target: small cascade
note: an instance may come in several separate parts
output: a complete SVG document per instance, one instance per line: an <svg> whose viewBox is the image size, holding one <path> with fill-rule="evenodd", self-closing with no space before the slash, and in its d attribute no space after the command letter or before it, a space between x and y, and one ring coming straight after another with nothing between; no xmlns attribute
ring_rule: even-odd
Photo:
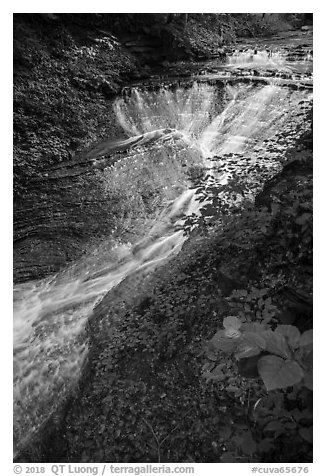
<svg viewBox="0 0 326 476"><path fill-rule="evenodd" d="M269 75L273 72L277 76L287 73L290 75L294 73L307 75L312 72L312 61L313 59L311 50L307 49L301 49L288 52L284 49L270 48L255 46L255 47L242 50L235 50L231 56L227 60L226 69L255 70L261 73L262 76Z"/></svg>
<svg viewBox="0 0 326 476"><path fill-rule="evenodd" d="M14 289L14 406L15 446L18 451L60 403L69 390L77 383L87 351L87 336L85 332L85 325L95 306L109 290L134 273L153 270L179 252L186 238L180 230L186 214L200 213L199 203L196 199L195 190L183 187L183 191L163 206L148 233L133 244L120 242L109 239L86 257L54 276L39 281L17 285ZM116 100L114 107L117 120L131 138L124 140L126 145L132 145L139 155L155 161L151 144L164 148L167 140L170 148L175 147L174 160L178 160L177 142L181 141L189 152L195 150L200 160L199 165L211 166L213 156L218 156L220 161L227 160L227 154L250 152L252 159L258 159L263 141L271 140L284 125L294 122L288 136L288 144L295 139L295 118L300 102L309 103L311 96L308 91L295 91L272 84L267 85L239 84L232 86L220 87L194 82L192 87L172 89L163 87L157 92L134 88L128 97L122 97ZM265 61L282 61L281 57L261 55L256 58L261 63ZM274 167L278 163L276 155L271 155L270 162L266 166ZM231 60L230 64L238 64L246 58L239 55ZM124 162L124 168L131 166L126 155ZM122 166L117 163L117 173L122 170ZM224 184L227 177L220 177Z"/></svg>
<svg viewBox="0 0 326 476"><path fill-rule="evenodd" d="M159 93L152 91L141 91L136 88L132 90L130 96L116 101L114 108L120 124L130 135L141 134L159 129L163 127L177 130L191 136L198 136L210 122L212 116L222 112L224 91L213 86L209 86L201 84L195 82L192 87L187 89L179 88L172 90L164 87L160 89Z"/></svg>
<svg viewBox="0 0 326 476"><path fill-rule="evenodd" d="M249 49L245 51L241 51L235 50L232 55L228 59L228 65L242 66L249 65L252 67L263 67L267 69L269 67L281 69L285 66L286 59L283 53L279 51L265 50Z"/></svg>

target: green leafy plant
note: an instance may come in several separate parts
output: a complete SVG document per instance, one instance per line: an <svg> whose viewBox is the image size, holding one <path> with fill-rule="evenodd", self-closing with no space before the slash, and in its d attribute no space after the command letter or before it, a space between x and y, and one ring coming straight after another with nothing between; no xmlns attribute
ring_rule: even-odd
<svg viewBox="0 0 326 476"><path fill-rule="evenodd" d="M244 322L235 316L227 316L223 322L224 328L218 331L208 343L206 347L206 356L209 361L205 363L203 376L208 384L212 384L233 400L234 416L234 423L221 431L222 436L227 429L227 438L223 438L224 444L224 452L220 458L222 462L263 461L267 458L275 458L281 447L289 455L294 452L289 441L305 446L307 454L311 452L312 436L312 413L310 400L312 393L312 345L313 339L312 330L301 333L296 326L288 325L277 325L272 329L270 324L261 322ZM221 358L222 354L230 356L227 360ZM246 414L245 424L242 418ZM262 388L260 378L264 384Z"/></svg>
<svg viewBox="0 0 326 476"><path fill-rule="evenodd" d="M228 316L223 320L224 329L217 332L210 341L208 345L208 357L213 360L219 360L219 352L231 354L239 361L251 358L252 370L257 369L257 373L262 379L267 391L286 388L299 383L312 390L312 354L313 332L309 330L301 334L297 327L290 325L279 325L273 330L265 324L259 323L244 323L235 316ZM241 374L241 364L239 368Z"/></svg>

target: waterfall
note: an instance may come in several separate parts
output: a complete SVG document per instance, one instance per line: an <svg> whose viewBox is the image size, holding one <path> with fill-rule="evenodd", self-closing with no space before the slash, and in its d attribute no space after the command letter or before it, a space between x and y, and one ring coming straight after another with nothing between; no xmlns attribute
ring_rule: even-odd
<svg viewBox="0 0 326 476"><path fill-rule="evenodd" d="M76 384L87 350L87 337L85 333L85 325L95 306L107 292L128 276L141 270L151 271L178 252L186 239L181 231L174 231L183 224L182 214L199 213L199 205L195 198L195 189L186 189L170 203L166 205L154 221L148 234L134 244L108 241L95 251L56 275L37 281L16 285L14 289L14 404L15 446L19 449L57 407L66 393ZM118 121L131 139L123 139L127 145L134 144L134 148L141 147L142 153L152 158L153 150L148 146L154 142L165 148L165 140L173 145L180 141L190 151L195 150L201 158L203 164L210 167L212 163L209 159L216 155L222 160L225 154L250 152L253 157L259 157L259 148L264 140L268 140L295 116L299 101L310 101L309 92L293 91L273 84L267 85L240 84L223 88L196 82L191 87L171 89L164 87L155 92L134 88L129 97L116 99L114 110ZM175 144L175 157L178 159L178 148ZM271 156L271 167L276 158ZM128 155L124 162L128 168ZM294 140L294 134L289 140Z"/></svg>

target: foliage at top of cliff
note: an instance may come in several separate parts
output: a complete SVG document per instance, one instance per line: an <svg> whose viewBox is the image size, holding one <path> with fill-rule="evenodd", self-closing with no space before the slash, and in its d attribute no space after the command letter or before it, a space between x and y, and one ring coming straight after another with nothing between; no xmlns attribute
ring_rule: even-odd
<svg viewBox="0 0 326 476"><path fill-rule="evenodd" d="M106 134L110 126L111 108L106 99L119 92L124 76L135 68L135 61L110 32L101 32L92 25L86 31L78 23L71 23L65 17L63 21L54 20L31 14L29 15L15 15L14 28L14 190L19 197L23 197L31 177L39 174L44 167L69 159L72 153ZM111 128L110 135L114 137L115 133Z"/></svg>

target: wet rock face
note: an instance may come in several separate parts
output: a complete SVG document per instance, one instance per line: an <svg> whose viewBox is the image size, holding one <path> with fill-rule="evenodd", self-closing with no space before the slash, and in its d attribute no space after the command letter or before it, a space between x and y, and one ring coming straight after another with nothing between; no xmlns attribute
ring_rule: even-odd
<svg viewBox="0 0 326 476"><path fill-rule="evenodd" d="M14 15L14 275L15 281L35 279L56 271L65 264L81 255L92 233L101 234L108 231L109 225L105 219L108 213L96 183L91 158L87 158L88 166L81 166L75 151L85 150L90 143L95 143L102 137L123 136L123 131L111 122L112 112L110 98L118 92L134 66L133 60L115 37L89 21L86 26L80 16L21 14ZM67 164L65 177L54 176L53 167Z"/></svg>
<svg viewBox="0 0 326 476"><path fill-rule="evenodd" d="M68 262L82 254L88 241L92 235L102 234L108 230L104 219L107 213L101 201L100 191L92 188L86 177L79 177L69 176L64 179L54 181L46 180L40 183L31 184L30 193L24 202L16 204L14 215L14 278L15 282L38 278L57 271ZM87 194L94 195L87 198Z"/></svg>
<svg viewBox="0 0 326 476"><path fill-rule="evenodd" d="M180 135L171 129L165 128L126 139L101 141L74 159L46 169L42 177L31 179L25 200L16 203L14 213L14 282L21 282L32 279L37 279L58 271L69 262L79 258L84 252L103 238L125 237L127 241L132 238L135 226L155 213L164 200L165 190L169 188L169 194L180 193L180 183L188 181L187 171L201 160L198 151L189 150L189 144L185 143ZM177 152L179 161L173 160ZM161 168L162 178L157 167Z"/></svg>

